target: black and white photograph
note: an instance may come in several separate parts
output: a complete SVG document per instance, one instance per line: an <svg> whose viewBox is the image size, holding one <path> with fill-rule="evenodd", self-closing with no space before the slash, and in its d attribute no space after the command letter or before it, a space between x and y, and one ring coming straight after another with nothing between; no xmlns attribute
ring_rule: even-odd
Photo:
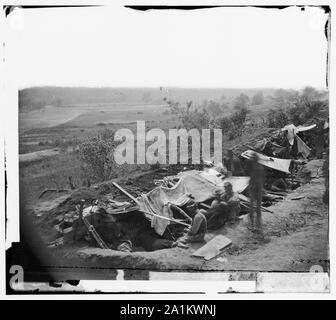
<svg viewBox="0 0 336 320"><path fill-rule="evenodd" d="M330 294L331 245L329 179L330 159L330 118L329 105L331 78L332 9L330 5L296 4L269 6L248 3L207 5L188 1L188 5L124 2L94 4L75 2L73 4L33 5L16 4L2 6L1 67L3 137L2 146L4 192L3 211L4 252L6 256L6 294L10 296L73 293L140 293L187 295L222 297L248 293L281 294ZM131 306L120 312L133 314ZM211 314L215 311L209 307L203 311Z"/></svg>

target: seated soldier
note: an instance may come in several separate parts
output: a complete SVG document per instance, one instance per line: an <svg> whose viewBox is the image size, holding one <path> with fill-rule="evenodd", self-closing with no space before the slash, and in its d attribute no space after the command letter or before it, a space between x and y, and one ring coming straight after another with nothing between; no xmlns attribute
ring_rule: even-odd
<svg viewBox="0 0 336 320"><path fill-rule="evenodd" d="M229 182L225 182L224 185L224 194L222 198L222 201L227 204L229 220L234 223L236 219L240 212L240 202L238 193L233 191L233 188L231 183Z"/></svg>
<svg viewBox="0 0 336 320"><path fill-rule="evenodd" d="M217 229L221 227L228 221L234 223L240 211L239 197L237 193L233 192L232 188L232 184L227 181L224 185L224 191L217 189L214 194L214 199L209 210L205 213L208 223L208 229Z"/></svg>
<svg viewBox="0 0 336 320"><path fill-rule="evenodd" d="M188 201L183 207L183 209L171 203L168 204L173 211L173 212L181 214L185 218L192 224L187 230L187 234L179 240L182 242L200 242L204 241L204 237L207 230L207 223L206 219L204 215L204 210L199 210L195 201L190 197Z"/></svg>

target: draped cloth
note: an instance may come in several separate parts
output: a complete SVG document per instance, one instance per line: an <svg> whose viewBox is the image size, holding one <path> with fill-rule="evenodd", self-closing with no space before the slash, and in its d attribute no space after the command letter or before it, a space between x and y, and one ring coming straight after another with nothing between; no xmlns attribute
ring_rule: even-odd
<svg viewBox="0 0 336 320"><path fill-rule="evenodd" d="M247 150L241 154L241 156L247 159L252 159L253 155L256 154L258 155L258 163L275 170L281 171L286 173L290 173L289 169L291 163L291 159L282 159L263 155L251 150Z"/></svg>
<svg viewBox="0 0 336 320"><path fill-rule="evenodd" d="M223 186L226 181L232 182L233 190L237 192L242 192L248 185L249 177L234 177L221 179L218 175L218 171L213 172L193 170L182 172L176 176L178 178L178 182L171 188L160 186L145 194L142 194L138 199L140 210L152 213L169 218L173 218L173 214L169 208L167 203L171 203L180 207L187 203L190 199L188 194L193 196L195 202L203 202L213 198L215 190ZM151 225L158 235L162 235L170 223L170 221L153 216L149 214L144 215L151 221Z"/></svg>

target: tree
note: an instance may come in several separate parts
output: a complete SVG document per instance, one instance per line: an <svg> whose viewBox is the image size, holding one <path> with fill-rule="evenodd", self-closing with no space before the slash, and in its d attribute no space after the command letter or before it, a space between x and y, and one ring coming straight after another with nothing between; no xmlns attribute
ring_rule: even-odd
<svg viewBox="0 0 336 320"><path fill-rule="evenodd" d="M314 101L321 99L321 98L323 94L314 88L312 87L305 87L302 91L302 97L305 97L307 100Z"/></svg>
<svg viewBox="0 0 336 320"><path fill-rule="evenodd" d="M253 96L251 104L254 105L262 105L264 103L264 99L263 92L261 91L259 91Z"/></svg>
<svg viewBox="0 0 336 320"><path fill-rule="evenodd" d="M300 94L300 91L279 89L274 94L274 98L276 109L269 111L268 118L269 126L274 127L280 127L291 122L295 125L301 125L310 120L318 118L322 115L327 112L328 103L328 99L324 98L325 94L311 87L305 87Z"/></svg>
<svg viewBox="0 0 336 320"><path fill-rule="evenodd" d="M246 94L242 93L235 99L234 105L234 109L238 109L245 108L247 107L250 100L249 98Z"/></svg>

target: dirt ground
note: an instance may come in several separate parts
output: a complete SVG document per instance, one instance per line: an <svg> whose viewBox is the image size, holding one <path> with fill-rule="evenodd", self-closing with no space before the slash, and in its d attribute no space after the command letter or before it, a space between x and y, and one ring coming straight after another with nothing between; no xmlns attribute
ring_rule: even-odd
<svg viewBox="0 0 336 320"><path fill-rule="evenodd" d="M105 275L107 270L118 269L170 271L174 270L231 271L286 271L307 272L316 265L322 266L324 271L329 271L328 207L323 203L322 198L324 191L324 180L321 174L322 160L314 160L308 164L314 178L308 183L289 193L284 199L267 208L274 213L263 213L263 218L264 239L257 237L247 228L248 222L246 215L234 225L225 226L214 233L208 233L205 240L209 240L217 234L222 234L232 240L232 244L228 247L218 256L208 261L190 255L203 244L193 244L187 249L176 248L160 250L153 252L141 252L127 253L90 247L86 244L58 247L54 249L50 249L52 253L61 257L60 267L83 268L81 267L100 268ZM31 209L42 235L46 240L50 230L47 223L57 210L64 203L70 205L68 194L64 194L57 198L47 198L39 202ZM151 190L154 186L153 180L174 173L169 170L154 170L148 173L139 173L130 178L118 180L126 189L134 195ZM108 188L106 182L104 187L100 186L87 191L87 197L95 197L100 190ZM123 200L116 190L116 195ZM82 192L77 196L83 196Z"/></svg>

